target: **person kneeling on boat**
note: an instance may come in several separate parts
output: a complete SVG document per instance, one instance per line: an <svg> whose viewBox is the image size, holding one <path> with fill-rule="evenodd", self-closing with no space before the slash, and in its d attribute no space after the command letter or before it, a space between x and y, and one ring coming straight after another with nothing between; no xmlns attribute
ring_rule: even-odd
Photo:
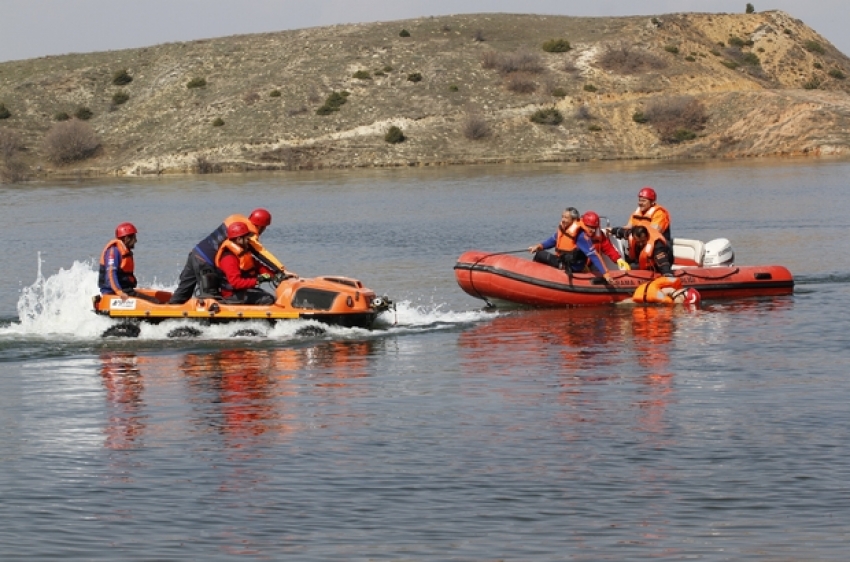
<svg viewBox="0 0 850 562"><path fill-rule="evenodd" d="M663 235L655 229L640 225L630 228L618 228L612 229L612 233L620 239L627 239L628 243L627 258L632 269L647 270L654 271L666 276L672 276L672 268L671 251Z"/></svg>
<svg viewBox="0 0 850 562"><path fill-rule="evenodd" d="M694 307L699 308L701 301L701 296L697 290L692 288L683 288L682 283L680 278L661 276L651 281L641 284L634 292L631 300L635 303L676 304L683 304Z"/></svg>
<svg viewBox="0 0 850 562"><path fill-rule="evenodd" d="M565 269L568 275L589 270L594 273L603 274L607 280L609 273L606 266L597 253L586 228L582 223L578 210L569 206L563 213L556 233L546 240L528 248L528 251L534 253L533 261L554 267ZM545 250L555 247L555 254Z"/></svg>
<svg viewBox="0 0 850 562"><path fill-rule="evenodd" d="M222 244L227 238L227 230L230 225L242 222L250 231L249 241L250 249L256 259L265 266L277 272L284 272L284 266L280 261L263 247L259 240L260 236L271 223L271 214L265 209L260 208L254 210L247 218L237 213L225 218L222 224L193 248L180 275L177 287L169 300L169 304L182 304L189 300L199 284L198 296L215 296L217 289L213 285L218 276L214 266L216 255Z"/></svg>
<svg viewBox="0 0 850 562"><path fill-rule="evenodd" d="M604 255L617 265L620 270L628 270L630 267L610 241L606 232L600 228L600 219L598 214L593 211L587 211L581 216L581 221L597 253L600 257Z"/></svg>
<svg viewBox="0 0 850 562"><path fill-rule="evenodd" d="M137 282L134 273L134 260L132 251L137 241L137 229L132 223L127 222L117 225L115 232L115 238L106 245L101 254L99 268L98 285L102 295L118 295L124 300L131 297L138 298L159 304L157 299L136 292Z"/></svg>
<svg viewBox="0 0 850 562"><path fill-rule="evenodd" d="M256 262L252 253L249 238L251 232L246 224L241 222L234 222L227 227L227 239L221 245L215 257L215 265L221 271L224 279L221 284L220 291L225 302L231 303L265 305L274 303L274 296L259 288L260 283L270 281L273 276L272 270Z"/></svg>

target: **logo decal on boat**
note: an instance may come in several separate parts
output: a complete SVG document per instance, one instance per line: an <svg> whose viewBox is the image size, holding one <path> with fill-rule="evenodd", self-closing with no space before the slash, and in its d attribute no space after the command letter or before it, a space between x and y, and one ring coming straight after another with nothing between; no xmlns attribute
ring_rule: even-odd
<svg viewBox="0 0 850 562"><path fill-rule="evenodd" d="M136 299L130 298L123 300L119 298L110 299L110 308L117 310L136 310Z"/></svg>

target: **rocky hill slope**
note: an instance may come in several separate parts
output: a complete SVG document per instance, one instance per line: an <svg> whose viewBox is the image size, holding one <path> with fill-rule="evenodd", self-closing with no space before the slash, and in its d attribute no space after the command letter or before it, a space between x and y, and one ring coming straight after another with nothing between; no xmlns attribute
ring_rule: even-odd
<svg viewBox="0 0 850 562"><path fill-rule="evenodd" d="M780 11L748 14L675 14L652 17L591 18L493 14L447 16L368 24L345 25L168 44L138 49L47 57L0 64L0 165L7 181L54 175L107 174L124 175L274 169L660 158L730 158L775 155L850 154L850 60L802 22ZM82 126L85 139L58 137L57 127ZM403 132L404 142L388 142L385 135L393 125ZM60 145L82 141L82 147Z"/></svg>

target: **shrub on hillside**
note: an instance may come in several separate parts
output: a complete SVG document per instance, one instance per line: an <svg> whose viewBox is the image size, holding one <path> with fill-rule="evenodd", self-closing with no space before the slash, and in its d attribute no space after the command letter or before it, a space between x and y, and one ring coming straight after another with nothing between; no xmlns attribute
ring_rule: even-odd
<svg viewBox="0 0 850 562"><path fill-rule="evenodd" d="M576 119L583 120L589 120L593 118L589 108L587 105L583 104L577 107L574 115Z"/></svg>
<svg viewBox="0 0 850 562"><path fill-rule="evenodd" d="M813 40L809 40L804 43L804 47L806 50L820 54L824 54L825 50L823 46L818 42Z"/></svg>
<svg viewBox="0 0 850 562"><path fill-rule="evenodd" d="M243 100L247 105L252 105L260 100L260 96L257 92L252 91L244 93Z"/></svg>
<svg viewBox="0 0 850 562"><path fill-rule="evenodd" d="M391 144L395 144L403 142L406 138L400 128L396 126L391 126L387 131L384 137L385 141Z"/></svg>
<svg viewBox="0 0 850 562"><path fill-rule="evenodd" d="M475 113L471 113L466 116L462 126L462 133L465 138L469 140L479 140L487 138L492 134L492 130L486 120L479 114Z"/></svg>
<svg viewBox="0 0 850 562"><path fill-rule="evenodd" d="M17 156L24 148L17 133L0 129L0 183L16 183L26 180L29 170L28 166Z"/></svg>
<svg viewBox="0 0 850 562"><path fill-rule="evenodd" d="M224 121L221 117L217 117L211 122L212 126L217 127L219 127L224 126L225 122Z"/></svg>
<svg viewBox="0 0 850 562"><path fill-rule="evenodd" d="M538 54L525 51L518 51L511 53L502 53L493 51L482 54L482 66L487 69L494 69L503 74L509 74L515 72L525 72L533 74L543 73L544 67Z"/></svg>
<svg viewBox="0 0 850 562"><path fill-rule="evenodd" d="M477 42L484 42L486 39L482 29L477 29L473 34L473 40Z"/></svg>
<svg viewBox="0 0 850 562"><path fill-rule="evenodd" d="M406 29L402 29L399 34L400 37L409 37L412 35Z"/></svg>
<svg viewBox="0 0 850 562"><path fill-rule="evenodd" d="M847 77L846 76L841 70L837 69L831 69L828 73L831 77L839 80L843 80Z"/></svg>
<svg viewBox="0 0 850 562"><path fill-rule="evenodd" d="M60 111L56 113L55 112L53 119L58 122L66 121L70 119L70 115L66 112L64 111Z"/></svg>
<svg viewBox="0 0 850 562"><path fill-rule="evenodd" d="M607 71L630 75L650 70L657 70L665 68L667 64L664 60L642 49L634 48L622 43L621 44L608 46L598 59L598 63L601 68Z"/></svg>
<svg viewBox="0 0 850 562"><path fill-rule="evenodd" d="M708 118L702 103L690 96L680 96L659 99L649 104L644 114L648 122L653 125L662 141L670 143L676 143L696 137L695 133L704 129Z"/></svg>
<svg viewBox="0 0 850 562"><path fill-rule="evenodd" d="M417 72L413 73L408 74L407 79L409 81L416 83L417 83L423 80L421 73Z"/></svg>
<svg viewBox="0 0 850 562"><path fill-rule="evenodd" d="M542 44L542 48L545 52L556 53L568 52L571 48L569 41L565 39L551 39L546 41Z"/></svg>
<svg viewBox="0 0 850 562"><path fill-rule="evenodd" d="M679 49L677 46L673 45L668 45L664 47L664 50L670 53L675 55L679 53Z"/></svg>
<svg viewBox="0 0 850 562"><path fill-rule="evenodd" d="M0 119L7 119L11 117L11 113L5 105L6 104L0 103Z"/></svg>
<svg viewBox="0 0 850 562"><path fill-rule="evenodd" d="M537 85L529 73L522 72L508 74L505 80L505 87L510 91L515 93L526 94L532 93L537 90Z"/></svg>
<svg viewBox="0 0 850 562"><path fill-rule="evenodd" d="M126 91L121 90L114 93L112 97L112 103L117 106L117 105L121 105L125 103L129 100L130 96Z"/></svg>
<svg viewBox="0 0 850 562"><path fill-rule="evenodd" d="M115 85L122 86L131 83L133 79L126 68L114 72L112 79L112 84Z"/></svg>
<svg viewBox="0 0 850 562"><path fill-rule="evenodd" d="M87 121L93 116L93 112L89 108L85 106L81 106L77 108L73 116L82 121Z"/></svg>
<svg viewBox="0 0 850 562"><path fill-rule="evenodd" d="M365 80L371 80L372 78L371 74L368 71L364 70L359 70L354 73L352 77L356 79Z"/></svg>
<svg viewBox="0 0 850 562"><path fill-rule="evenodd" d="M346 103L349 93L345 91L339 92L333 91L326 99L324 104L316 110L317 115L327 115L340 110L340 107Z"/></svg>
<svg viewBox="0 0 850 562"><path fill-rule="evenodd" d="M53 125L44 138L44 148L47 159L55 164L65 164L87 159L96 154L102 144L90 125L77 119L61 122Z"/></svg>
<svg viewBox="0 0 850 562"><path fill-rule="evenodd" d="M755 11L754 7L752 3L748 3L746 4L745 13L748 14L753 14Z"/></svg>
<svg viewBox="0 0 850 562"><path fill-rule="evenodd" d="M207 83L205 78L197 77L191 79L187 84L187 89L193 89L206 87Z"/></svg>
<svg viewBox="0 0 850 562"><path fill-rule="evenodd" d="M274 89L269 94L270 97L281 97L282 94L281 94L280 90Z"/></svg>
<svg viewBox="0 0 850 562"><path fill-rule="evenodd" d="M567 90L561 87L555 87L555 88L551 90L550 94L554 97L563 98L567 96Z"/></svg>
<svg viewBox="0 0 850 562"><path fill-rule="evenodd" d="M540 109L534 112L530 117L531 121L538 124L551 125L559 125L563 120L563 115L555 108L547 108L545 109Z"/></svg>

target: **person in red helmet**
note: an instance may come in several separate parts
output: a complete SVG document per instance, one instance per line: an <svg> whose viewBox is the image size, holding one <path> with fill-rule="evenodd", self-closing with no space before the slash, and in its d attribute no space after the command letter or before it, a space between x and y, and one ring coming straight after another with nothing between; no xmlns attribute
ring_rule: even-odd
<svg viewBox="0 0 850 562"><path fill-rule="evenodd" d="M614 263L616 263L619 269L624 270L629 268L627 263L611 243L605 231L600 228L600 220L598 214L593 211L587 211L582 215L581 220L586 232L599 256L605 255Z"/></svg>
<svg viewBox="0 0 850 562"><path fill-rule="evenodd" d="M636 226L644 226L652 228L661 233L671 250L672 257L673 239L671 232L671 219L668 210L657 203L657 195L653 187L645 186L638 192L638 207L630 217L626 227L611 230L618 238L623 239L628 237L630 229Z"/></svg>
<svg viewBox="0 0 850 562"><path fill-rule="evenodd" d="M226 228L227 238L220 246L215 257L215 265L223 274L224 278L220 288L221 295L226 302L242 304L250 304L265 305L274 303L274 297L258 287L262 282L271 281L273 271L255 260L250 243L250 239L253 234L248 225L243 222L233 222Z"/></svg>
<svg viewBox="0 0 850 562"><path fill-rule="evenodd" d="M579 211L573 207L568 207L564 211L555 234L546 240L528 248L529 252L534 253L533 261L564 269L569 277L574 273L589 271L603 275L607 281L609 274L608 269L597 252L587 230L581 220ZM545 251L554 247L555 253Z"/></svg>
<svg viewBox="0 0 850 562"><path fill-rule="evenodd" d="M193 248L180 275L177 287L169 300L169 304L182 304L191 298L198 288L198 294L202 296L218 296L214 281L218 277L215 268L216 256L223 242L228 239L227 228L234 223L243 223L249 230L248 240L251 252L256 260L275 273L285 274L285 267L276 257L266 250L260 242L259 237L272 222L271 214L266 209L257 208L247 217L238 213L225 218L222 224Z"/></svg>
<svg viewBox="0 0 850 562"><path fill-rule="evenodd" d="M115 237L104 248L101 254L99 266L98 285L102 295L116 295L124 299L131 297L141 298L153 302L159 302L155 299L135 292L137 284L134 272L134 264L133 249L137 241L137 228L131 223L125 222L118 225L115 230Z"/></svg>

